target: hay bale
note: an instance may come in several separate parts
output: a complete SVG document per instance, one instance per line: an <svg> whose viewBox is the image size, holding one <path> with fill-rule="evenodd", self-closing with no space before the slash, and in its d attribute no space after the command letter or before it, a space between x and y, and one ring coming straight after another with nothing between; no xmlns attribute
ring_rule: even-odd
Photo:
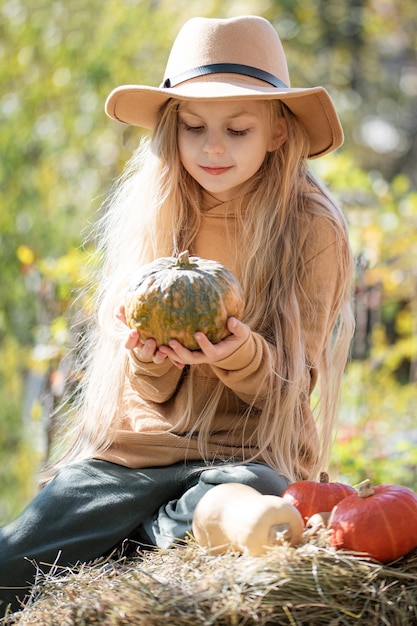
<svg viewBox="0 0 417 626"><path fill-rule="evenodd" d="M99 624L105 626L133 625L138 626L281 626L347 626L361 624L380 626L409 626L417 623L417 551L389 566L376 563L342 551L335 552L322 538L311 540L300 548L275 547L262 557L247 557L231 552L215 556L210 555L191 539L183 545L173 549L139 553L132 557L103 559L53 576L47 576L37 586L38 597L32 599L23 611L5 620L5 624L18 624L22 626L75 626Z"/></svg>

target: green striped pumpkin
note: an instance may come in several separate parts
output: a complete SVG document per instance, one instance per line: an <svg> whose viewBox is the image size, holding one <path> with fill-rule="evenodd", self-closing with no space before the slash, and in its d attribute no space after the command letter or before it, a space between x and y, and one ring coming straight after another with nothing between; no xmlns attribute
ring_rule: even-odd
<svg viewBox="0 0 417 626"><path fill-rule="evenodd" d="M226 327L227 319L232 316L241 319L243 312L243 297L240 285L233 273L218 262L194 256L189 257L188 250L175 257L162 257L144 266L127 292L125 304L125 313L128 326L137 329L142 340L154 338L158 346L167 345L170 339L175 339L190 350L198 350L199 348L193 334L198 331L205 333L210 341L215 344L230 334Z"/></svg>

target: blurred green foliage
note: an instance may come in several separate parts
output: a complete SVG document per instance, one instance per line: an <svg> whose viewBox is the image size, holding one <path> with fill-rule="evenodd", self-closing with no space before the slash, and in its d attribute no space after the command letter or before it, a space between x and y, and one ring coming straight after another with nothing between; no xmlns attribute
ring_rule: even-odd
<svg viewBox="0 0 417 626"><path fill-rule="evenodd" d="M79 309L89 304L78 300L77 290L89 281L88 264L95 250L83 240L100 212L101 203L139 139L140 130L123 126L104 117L103 101L114 86L125 83L160 84L170 45L182 23L193 15L225 17L245 13L261 14L273 22L285 44L293 86L325 85L334 98L345 129L345 147L312 164L329 186L343 207L348 218L357 265L356 294L357 329L343 394L339 430L329 471L353 484L367 475L377 482L399 482L417 489L417 436L415 424L417 409L417 174L416 170L417 86L417 6L414 0L252 0L239 1L100 0L3 0L0 4L0 207L0 456L0 523L15 515L36 490L35 472L48 450L51 433L50 411L59 400L68 367L68 352L75 340Z"/></svg>

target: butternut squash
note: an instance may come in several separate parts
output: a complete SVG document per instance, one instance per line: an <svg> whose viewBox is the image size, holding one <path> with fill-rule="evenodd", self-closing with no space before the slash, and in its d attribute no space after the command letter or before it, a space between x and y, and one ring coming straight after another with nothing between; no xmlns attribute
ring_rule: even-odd
<svg viewBox="0 0 417 626"><path fill-rule="evenodd" d="M219 554L231 549L253 557L263 554L272 546L288 543L294 547L300 542L304 528L302 516L295 507L278 496L270 495L263 495L252 487L238 483L224 483L211 488L200 500L194 512L192 527L194 537L201 546L208 548L211 554Z"/></svg>

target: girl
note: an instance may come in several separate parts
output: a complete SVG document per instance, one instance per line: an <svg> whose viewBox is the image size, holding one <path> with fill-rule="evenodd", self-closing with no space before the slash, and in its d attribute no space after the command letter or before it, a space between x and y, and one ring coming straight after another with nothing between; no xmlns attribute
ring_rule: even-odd
<svg viewBox="0 0 417 626"><path fill-rule="evenodd" d="M16 520L0 531L0 598L17 608L36 571L34 563L67 565L105 555L127 537L140 543L167 546L190 531L194 506L207 490L222 482L246 483L266 494L280 495L290 481L313 478L326 466L340 385L353 328L350 301L352 259L343 215L308 168L307 160L337 149L344 137L329 94L322 88L291 89L284 52L274 28L261 17L247 16L228 19L193 18L184 25L173 46L161 87L122 85L111 93L105 106L109 116L122 122L153 129L152 138L142 142L112 196L97 230L99 249L104 259L96 295L97 313L85 351L84 376L65 452L49 473L51 480ZM157 347L153 339L142 341L137 332L127 329L122 301L134 270L157 257L174 255L187 248L192 254L221 262L235 273L243 286L245 301L244 320L228 319L229 336L214 346L201 331L195 334L200 350L190 351L176 341ZM318 381L320 385L320 401L314 416L309 401Z"/></svg>

